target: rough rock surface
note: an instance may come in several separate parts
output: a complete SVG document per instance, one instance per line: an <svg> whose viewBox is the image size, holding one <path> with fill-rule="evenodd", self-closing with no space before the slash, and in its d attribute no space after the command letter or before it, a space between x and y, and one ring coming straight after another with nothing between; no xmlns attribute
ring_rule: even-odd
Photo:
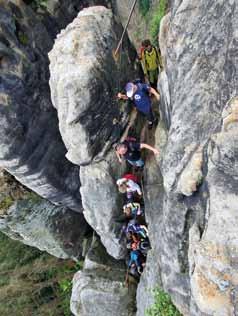
<svg viewBox="0 0 238 316"><path fill-rule="evenodd" d="M79 189L80 184L78 174L79 168L71 164L65 157L66 150L58 130L58 122L56 112L52 107L48 82L49 76L47 53L53 47L53 37L63 24L63 20L57 24L55 19L47 15L37 16L23 1L3 1L0 10L1 21L0 44L1 87L0 98L0 133L1 137L0 164L16 177L22 183L44 197L58 204L62 203L78 211L81 209L81 203ZM70 18L70 14L65 10L64 14Z"/></svg>
<svg viewBox="0 0 238 316"><path fill-rule="evenodd" d="M86 316L90 315L107 316L131 316L135 315L135 285L131 284L129 291L124 282L125 272L126 272L124 264L115 260L108 256L104 248L98 241L94 241L90 250L86 257L83 270L76 273L73 280L73 289L71 299L71 310L75 316Z"/></svg>
<svg viewBox="0 0 238 316"><path fill-rule="evenodd" d="M163 193L160 199L162 210L159 205L153 210L158 218L157 225L150 225L151 241L159 244L153 259L159 267L161 285L171 296L175 304L184 315L194 316L221 315L237 315L237 253L238 219L236 213L236 206L238 201L237 184L238 145L237 138L237 101L226 104L231 97L237 95L237 54L238 50L237 33L237 3L233 1L208 2L204 1L172 1L171 13L164 21L165 25L161 28L161 38L165 63L165 72L161 74L159 85L162 95L162 100L160 105L161 115L167 130L168 140L162 156L161 171L163 179ZM149 285L158 277L154 274L151 281L151 269L146 270L139 288L140 293L145 292ZM144 316L147 297L138 295L138 316ZM159 197L158 188L154 186L155 198ZM150 214L149 206L146 214ZM158 132L156 138L160 137Z"/></svg>
<svg viewBox="0 0 238 316"><path fill-rule="evenodd" d="M100 237L103 244L106 248L108 253L115 258L122 258L125 254L125 245L119 243L120 230L122 225L114 221L122 214L122 200L117 190L116 181L123 173L125 167L119 165L118 161L114 153L109 153L103 161L87 166L80 168L80 172L81 186L80 190L82 198L83 209L84 209L83 213L87 221Z"/></svg>
<svg viewBox="0 0 238 316"><path fill-rule="evenodd" d="M115 49L122 31L122 26L115 21L112 14L112 11L102 6L96 6L82 10L74 21L64 30L58 35L53 48L49 55L50 61L50 84L52 101L58 112L60 131L67 149L67 158L72 162L78 165L84 165L90 163L94 157L102 151L108 143L112 143L116 141L117 133L117 127L113 122L114 118L120 119L120 110L115 99L118 89L121 89L130 78L135 78L136 73L134 69L133 62L135 58L135 52L129 44L127 39L124 40L123 49L119 57L119 61L115 62L113 55L113 49Z"/></svg>
<svg viewBox="0 0 238 316"><path fill-rule="evenodd" d="M227 126L227 120L223 119L223 131L226 124L226 130L220 133L213 135L209 144L208 153L208 173L207 177L209 193L209 205L206 216L207 222L204 232L200 239L196 238L196 230L191 231L190 234L192 241L190 249L190 268L192 293L201 311L210 315L235 315L237 312L237 306L238 302L237 298L238 284L237 274L238 254L237 242L238 238L238 231L237 227L238 221L237 207L238 197L236 189L238 182L238 175L237 171L238 159L238 124L237 119ZM231 102L231 109L235 110L237 108L238 98ZM228 115L237 115L233 111ZM200 236L199 231L197 235Z"/></svg>
<svg viewBox="0 0 238 316"><path fill-rule="evenodd" d="M82 256L83 239L88 237L88 235L91 230L82 216L82 215L64 207L58 207L43 199L34 193L29 191L14 180L14 178L2 171L0 178L1 187L0 196L0 230L6 234L11 238L16 239L30 246L36 247L42 251L46 251L52 255L61 258L71 258L77 260Z"/></svg>

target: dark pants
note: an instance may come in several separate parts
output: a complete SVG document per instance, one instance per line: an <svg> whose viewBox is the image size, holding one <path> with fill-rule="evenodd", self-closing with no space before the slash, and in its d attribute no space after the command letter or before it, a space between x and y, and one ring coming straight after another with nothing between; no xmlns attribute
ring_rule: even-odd
<svg viewBox="0 0 238 316"><path fill-rule="evenodd" d="M149 110L151 111L147 113L143 113L146 117L149 123L149 124L153 124L153 123L155 119L154 115L152 111L152 109Z"/></svg>

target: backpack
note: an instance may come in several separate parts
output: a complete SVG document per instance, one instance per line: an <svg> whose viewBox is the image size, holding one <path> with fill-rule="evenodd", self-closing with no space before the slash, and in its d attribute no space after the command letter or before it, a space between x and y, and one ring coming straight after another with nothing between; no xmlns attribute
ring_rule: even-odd
<svg viewBox="0 0 238 316"><path fill-rule="evenodd" d="M145 50L144 50L143 54L144 60L147 70L152 70L156 69L159 65L159 56L157 50L155 46L152 46L152 51L150 53Z"/></svg>
<svg viewBox="0 0 238 316"><path fill-rule="evenodd" d="M130 150L131 151L133 152L136 151L133 146L133 143L136 143L137 141L135 137L128 136L123 142L123 144L125 144Z"/></svg>
<svg viewBox="0 0 238 316"><path fill-rule="evenodd" d="M139 183L138 177L136 175L132 174L126 174L122 177L125 179L134 181L135 183Z"/></svg>

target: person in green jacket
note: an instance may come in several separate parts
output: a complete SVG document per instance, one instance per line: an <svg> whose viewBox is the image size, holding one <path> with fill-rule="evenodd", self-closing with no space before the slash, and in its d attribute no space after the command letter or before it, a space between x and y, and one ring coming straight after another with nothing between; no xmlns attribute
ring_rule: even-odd
<svg viewBox="0 0 238 316"><path fill-rule="evenodd" d="M142 42L142 47L144 48L141 54L141 60L144 73L146 79L154 89L157 89L157 83L159 72L161 65L161 63L160 54L156 48L156 47L151 44L150 40L147 39Z"/></svg>

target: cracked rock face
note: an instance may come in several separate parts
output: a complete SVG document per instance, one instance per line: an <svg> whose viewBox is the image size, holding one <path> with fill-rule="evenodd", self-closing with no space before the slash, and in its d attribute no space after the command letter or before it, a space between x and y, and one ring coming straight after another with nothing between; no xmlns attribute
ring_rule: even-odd
<svg viewBox="0 0 238 316"><path fill-rule="evenodd" d="M72 162L78 165L84 165L90 163L94 157L102 151L108 142L115 142L115 127L113 123L114 118L121 119L118 105L115 98L120 81L120 89L131 78L135 78L135 73L133 65L135 54L134 50L130 47L127 39L124 39L123 50L117 63L113 57L113 51L116 47L122 31L122 26L115 21L112 14L112 11L101 6L96 6L82 10L71 24L57 36L53 49L49 54L51 79L50 77L51 96L53 103L58 112L60 132L67 149L67 158Z"/></svg>
<svg viewBox="0 0 238 316"><path fill-rule="evenodd" d="M1 137L0 152L0 165L16 177L19 181L39 194L57 204L62 204L78 211L81 211L81 201L79 191L80 184L78 174L79 168L73 165L65 158L66 150L58 130L58 122L56 112L52 106L48 81L49 77L47 53L53 47L53 38L59 29L57 22L51 17L46 14L40 18L27 6L21 1L1 1L0 14L1 19L0 46L1 87L0 96L0 133ZM67 16L67 10L63 13Z"/></svg>
<svg viewBox="0 0 238 316"><path fill-rule="evenodd" d="M76 260L80 259L82 254L82 244L84 237L88 231L88 226L83 217L78 213L63 207L58 207L44 200L32 193L28 192L22 199L14 203L0 219L0 230L11 238L18 240L30 246L36 247L42 251L46 251L50 254L59 258L65 259L70 258Z"/></svg>
<svg viewBox="0 0 238 316"><path fill-rule="evenodd" d="M209 198L210 206L207 210L207 225L201 239L191 245L191 257L193 264L191 268L191 282L192 292L201 311L210 315L233 315L237 313L237 301L238 279L237 281L238 249L237 245L238 237L238 231L237 227L238 221L237 206L238 198L237 191L233 189L238 186L238 175L237 171L238 159L238 124L236 121L236 128L230 127L226 132L222 132L213 136L210 143L208 151L209 158L208 165L208 175L207 177L210 197Z"/></svg>
<svg viewBox="0 0 238 316"><path fill-rule="evenodd" d="M103 161L87 166L80 168L80 172L81 186L80 190L82 197L82 202L84 210L83 213L87 221L100 237L103 244L106 248L108 253L113 257L119 259L124 257L126 252L125 245L119 243L119 239L121 224L114 221L122 214L122 200L117 190L116 181L122 173L124 168L118 168L119 163L114 153L109 153Z"/></svg>
<svg viewBox="0 0 238 316"><path fill-rule="evenodd" d="M237 138L237 98L231 98L238 95L237 64L237 54L238 50L237 31L238 23L236 17L238 9L235 1L202 2L196 1L173 1L170 14L164 19L160 34L165 70L160 77L159 85L162 95L160 109L168 142L165 147L158 128L156 134L156 145L161 143L165 151L161 153L162 189L155 183L147 193L147 198L153 197L153 201L148 204L146 209L152 245L157 243L153 256L153 262L149 257L152 267L156 265L160 279L154 272L156 268L146 267L137 296L138 316L144 315L148 299L143 294L150 284L158 283L169 293L182 314L192 316L233 315L237 313L237 245L238 230L237 205L238 201L237 184L238 145ZM145 185L150 184L150 178L148 173ZM156 213L158 220L154 226L153 219ZM154 207L157 200L158 205Z"/></svg>
<svg viewBox="0 0 238 316"><path fill-rule="evenodd" d="M99 241L94 241L86 257L83 270L76 273L73 280L73 289L71 299L71 310L75 316L86 316L90 315L107 316L135 316L135 293L136 285L131 283L129 292L128 289L125 285L125 267L123 263L115 260L108 256L104 248Z"/></svg>

